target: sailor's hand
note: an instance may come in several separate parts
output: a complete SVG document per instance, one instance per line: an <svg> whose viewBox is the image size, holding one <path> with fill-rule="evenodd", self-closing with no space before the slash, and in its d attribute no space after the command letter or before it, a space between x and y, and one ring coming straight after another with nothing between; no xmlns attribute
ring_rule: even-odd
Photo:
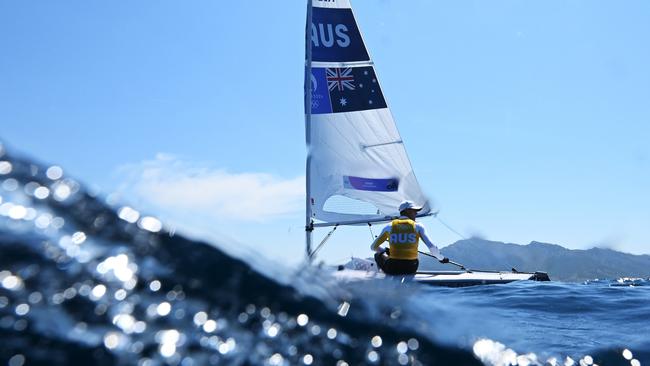
<svg viewBox="0 0 650 366"><path fill-rule="evenodd" d="M378 253L382 254L386 252L387 250L387 249L383 247L379 247L376 251Z"/></svg>
<svg viewBox="0 0 650 366"><path fill-rule="evenodd" d="M439 262L444 264L449 263L449 259L446 257L442 258L444 259L439 260Z"/></svg>

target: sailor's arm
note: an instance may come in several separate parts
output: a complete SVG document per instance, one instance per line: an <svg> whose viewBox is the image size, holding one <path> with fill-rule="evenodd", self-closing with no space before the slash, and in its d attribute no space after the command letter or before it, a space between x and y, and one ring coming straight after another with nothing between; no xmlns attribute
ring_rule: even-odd
<svg viewBox="0 0 650 366"><path fill-rule="evenodd" d="M423 227L420 223L416 224L416 229L420 237L425 244L428 248L431 254L439 260L442 261L445 257L441 253L439 249L433 244L427 235L424 226Z"/></svg>
<svg viewBox="0 0 650 366"><path fill-rule="evenodd" d="M373 251L377 252L381 251L381 247L380 247L382 243L389 239L390 233L390 227L388 226L384 228L380 234L374 241L371 245L370 249Z"/></svg>

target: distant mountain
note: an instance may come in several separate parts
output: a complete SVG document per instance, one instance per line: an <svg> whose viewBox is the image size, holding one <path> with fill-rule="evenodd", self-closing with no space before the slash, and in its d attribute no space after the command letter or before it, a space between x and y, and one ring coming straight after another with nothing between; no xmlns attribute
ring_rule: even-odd
<svg viewBox="0 0 650 366"><path fill-rule="evenodd" d="M507 270L514 268L518 270L527 272L540 271L548 272L552 280L569 281L583 281L589 279L614 279L622 277L650 277L650 255L635 255L623 253L614 250L597 248L586 250L570 250L558 245L532 241L529 245L522 245L491 241L475 238L459 241L442 249L442 253L452 260L474 269ZM434 260L421 256L420 270L452 269L450 265L441 265Z"/></svg>

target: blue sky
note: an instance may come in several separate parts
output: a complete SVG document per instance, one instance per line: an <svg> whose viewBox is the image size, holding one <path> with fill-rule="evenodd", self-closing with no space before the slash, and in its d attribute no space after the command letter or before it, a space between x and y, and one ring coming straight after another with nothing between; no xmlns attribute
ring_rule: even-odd
<svg viewBox="0 0 650 366"><path fill-rule="evenodd" d="M251 249L280 261L298 262L303 250L301 183L305 156L302 95L305 7L302 1L281 2L145 1L127 3L68 1L64 2L1 2L0 12L0 138L12 148L49 163L61 164L68 173L107 193L118 191L120 201L156 214L190 234ZM650 46L650 3L643 1L438 1L358 0L352 5L420 183L441 210L441 217L465 235L480 235L492 240L527 243L533 240L557 243L573 248L606 246L634 253L650 253ZM322 259L335 262L350 255L367 256L370 236L366 228L342 228L323 251ZM430 235L443 247L459 238L434 220L425 219Z"/></svg>

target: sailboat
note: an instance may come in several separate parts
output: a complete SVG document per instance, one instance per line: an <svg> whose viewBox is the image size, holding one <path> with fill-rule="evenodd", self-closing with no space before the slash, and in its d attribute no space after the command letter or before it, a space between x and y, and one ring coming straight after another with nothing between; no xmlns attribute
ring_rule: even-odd
<svg viewBox="0 0 650 366"><path fill-rule="evenodd" d="M307 153L306 168L306 254L310 260L339 226L354 225L367 225L390 221L399 216L398 205L407 199L422 207L418 217L434 215L430 203L419 185L377 76L374 64L364 42L349 0L308 0L307 11L305 61L305 117ZM457 285L506 282L544 278L537 273L470 271L454 271L419 273L413 278L417 281L434 284ZM383 275L372 271L345 270L337 275L346 278L365 278ZM327 227L331 230L315 249L312 244L313 229Z"/></svg>

